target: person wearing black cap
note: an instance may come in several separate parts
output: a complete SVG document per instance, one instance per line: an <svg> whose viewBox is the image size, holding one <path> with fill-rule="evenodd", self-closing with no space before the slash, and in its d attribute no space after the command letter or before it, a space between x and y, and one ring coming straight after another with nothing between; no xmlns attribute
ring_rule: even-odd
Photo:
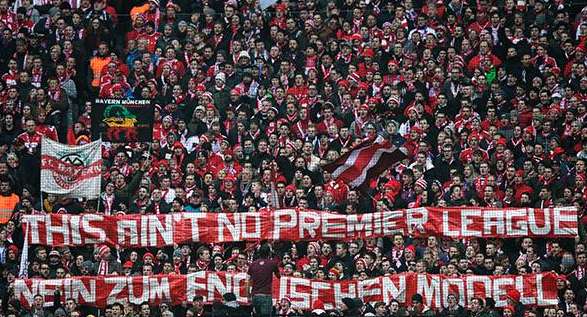
<svg viewBox="0 0 587 317"><path fill-rule="evenodd" d="M347 317L356 316L360 316L361 314L362 301L359 299L346 297L341 300L342 301L342 305L341 310L343 312L343 316L349 316Z"/></svg>
<svg viewBox="0 0 587 317"><path fill-rule="evenodd" d="M228 292L223 295L223 303L215 306L213 309L211 316L216 317L240 317L251 316L248 312L238 304L236 295L232 292Z"/></svg>

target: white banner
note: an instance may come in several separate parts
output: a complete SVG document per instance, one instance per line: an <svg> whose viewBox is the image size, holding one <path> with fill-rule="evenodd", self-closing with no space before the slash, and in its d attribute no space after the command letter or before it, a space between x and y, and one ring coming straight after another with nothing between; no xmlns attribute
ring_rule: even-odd
<svg viewBox="0 0 587 317"><path fill-rule="evenodd" d="M101 140L79 146L69 146L51 140L47 138L42 138L41 173L41 188L42 192L64 195L75 198L86 198L90 199L99 197L101 182L102 156L101 155Z"/></svg>

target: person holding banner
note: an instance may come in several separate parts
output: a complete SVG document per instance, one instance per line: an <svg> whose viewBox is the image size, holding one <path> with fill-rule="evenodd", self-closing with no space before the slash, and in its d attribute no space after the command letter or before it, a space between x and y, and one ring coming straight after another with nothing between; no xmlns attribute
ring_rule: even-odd
<svg viewBox="0 0 587 317"><path fill-rule="evenodd" d="M257 252L258 258L249 265L248 272L250 279L250 292L251 302L253 307L253 311L256 317L270 317L274 316L272 298L273 291L272 288L272 281L274 276L279 279L280 273L277 260L273 259L273 253L271 247L268 243L264 243L259 248Z"/></svg>

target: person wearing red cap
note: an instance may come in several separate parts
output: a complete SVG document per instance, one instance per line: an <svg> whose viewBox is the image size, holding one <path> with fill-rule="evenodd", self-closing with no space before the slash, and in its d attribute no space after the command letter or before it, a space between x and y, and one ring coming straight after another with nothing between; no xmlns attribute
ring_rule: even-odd
<svg viewBox="0 0 587 317"><path fill-rule="evenodd" d="M123 272L125 276L131 276L134 265L129 259L128 261L124 262L123 267Z"/></svg>
<svg viewBox="0 0 587 317"><path fill-rule="evenodd" d="M515 306L511 305L507 305L509 306L504 307L503 312L503 316L506 317L515 317L518 316L514 314L516 314L516 311Z"/></svg>
<svg viewBox="0 0 587 317"><path fill-rule="evenodd" d="M520 302L521 296L520 292L516 289L515 288L511 288L506 291L506 297L508 306L504 309L504 311L508 309L512 311L511 312L513 317L524 317L524 313L526 310L524 305Z"/></svg>
<svg viewBox="0 0 587 317"><path fill-rule="evenodd" d="M332 281L336 281L339 280L342 273L338 269L333 267L334 268L329 269L328 272L328 279Z"/></svg>
<svg viewBox="0 0 587 317"><path fill-rule="evenodd" d="M285 187L285 194L281 197L280 198L279 205L282 207L293 207L297 206L298 202L296 195L296 191L297 189L295 185L291 184L290 184L286 186Z"/></svg>

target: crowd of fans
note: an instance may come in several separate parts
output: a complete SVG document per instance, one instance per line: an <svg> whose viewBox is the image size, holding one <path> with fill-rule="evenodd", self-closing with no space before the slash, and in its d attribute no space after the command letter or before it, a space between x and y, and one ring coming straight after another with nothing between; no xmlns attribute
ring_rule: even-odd
<svg viewBox="0 0 587 317"><path fill-rule="evenodd" d="M580 317L587 313L587 260L583 219L586 195L587 129L587 10L573 7L574 0L395 0L281 1L262 11L257 1L125 0L0 0L0 258L2 313L6 316L98 316L99 311L63 297L49 309L39 296L31 308L22 307L13 297L13 283L22 269L33 278L63 278L71 276L115 274L136 275L189 273L201 270L247 272L257 245L245 242L209 245L196 243L160 249L127 249L90 246L79 248L31 246L28 267L19 268L24 236L19 222L23 214L50 213L159 214L173 212L246 212L266 208L300 207L344 213L365 213L377 210L431 206L534 207L577 206L582 233L574 240L506 239L458 241L434 237L415 239L405 235L357 241L273 242L273 247L281 275L330 280L360 279L401 272L498 275L554 271L562 274L557 285L561 304L546 309L520 305L519 294L508 294L509 306L495 310L492 299L476 298L466 308L453 295L448 308L429 310L418 294L408 303L366 303L347 297L340 309L324 312L321 303L313 303L313 313L352 316L511 316ZM73 199L39 192L40 144L42 135L71 145L91 142L91 103L97 98L152 99L155 115L152 143L103 144L103 190L98 200ZM359 143L379 136L407 149L409 156L360 188L350 188L321 168ZM117 303L100 312L106 316L206 316L212 314L248 314L248 308L236 305L233 294L225 294L225 303L207 307L199 297L182 306ZM305 314L285 299L276 299L274 312L280 315Z"/></svg>

